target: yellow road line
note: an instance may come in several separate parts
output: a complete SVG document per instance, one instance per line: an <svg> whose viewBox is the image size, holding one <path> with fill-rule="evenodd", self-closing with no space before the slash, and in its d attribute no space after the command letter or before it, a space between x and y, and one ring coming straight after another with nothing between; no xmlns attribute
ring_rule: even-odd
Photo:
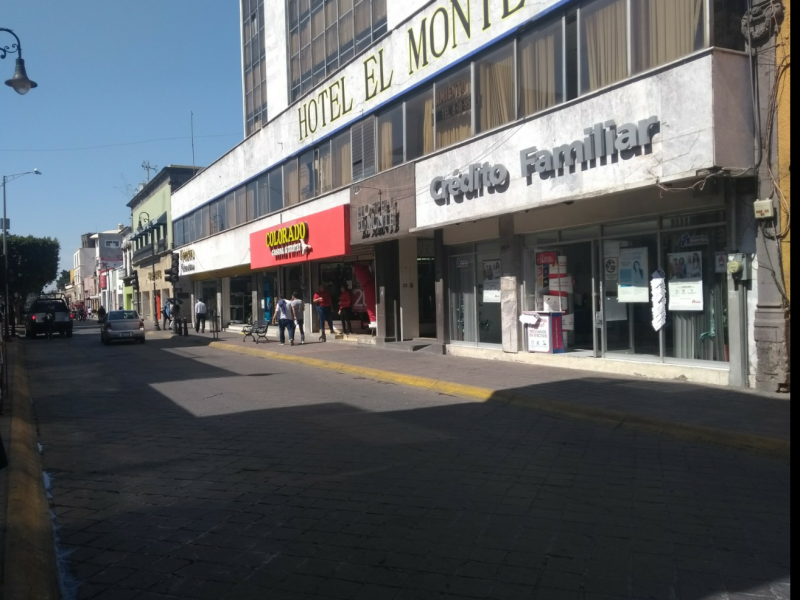
<svg viewBox="0 0 800 600"><path fill-rule="evenodd" d="M352 365L295 354L282 353L249 346L241 346L223 342L216 341L209 343L210 347L241 354L293 363L325 370L436 392L483 402L490 400L504 404L533 409L556 416L584 420L637 431L663 435L691 442L703 442L788 459L790 455L790 443L779 439L636 415L609 409L598 408L562 401L550 400L510 390L497 390L372 368Z"/></svg>

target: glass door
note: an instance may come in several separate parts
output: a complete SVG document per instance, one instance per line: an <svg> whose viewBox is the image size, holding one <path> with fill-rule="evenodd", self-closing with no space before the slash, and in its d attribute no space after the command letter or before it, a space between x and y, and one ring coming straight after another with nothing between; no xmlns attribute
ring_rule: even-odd
<svg viewBox="0 0 800 600"><path fill-rule="evenodd" d="M477 293L475 297L475 302L477 310L477 340L479 344L487 344L502 345L500 266L499 248L484 252L478 252L475 266L476 270Z"/></svg>
<svg viewBox="0 0 800 600"><path fill-rule="evenodd" d="M451 340L455 342L469 342L474 343L478 342L477 333L475 291L476 260L473 254L450 257L450 322Z"/></svg>

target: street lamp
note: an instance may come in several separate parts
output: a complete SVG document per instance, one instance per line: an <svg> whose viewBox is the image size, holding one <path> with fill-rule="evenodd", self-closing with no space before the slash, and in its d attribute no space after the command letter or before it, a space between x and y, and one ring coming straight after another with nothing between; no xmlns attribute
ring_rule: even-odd
<svg viewBox="0 0 800 600"><path fill-rule="evenodd" d="M11 175L2 175L3 202L3 221L2 225L3 233L4 273L5 290L4 297L4 338L9 339L9 325L8 321L9 305L8 272L8 260L7 237L8 222L6 212L6 183L23 176L29 174L41 175L41 173L37 168L32 171L19 173Z"/></svg>
<svg viewBox="0 0 800 600"><path fill-rule="evenodd" d="M22 57L20 41L18 37L11 29L5 28L0 28L0 32L8 32L16 39L16 43L9 46L0 46L0 59L5 59L9 53L17 53L18 57L16 60L14 75L11 79L5 81L5 84L13 88L19 95L24 95L33 88L37 87L37 83L29 79L26 72L24 60Z"/></svg>
<svg viewBox="0 0 800 600"><path fill-rule="evenodd" d="M154 326L155 330L160 330L159 321L158 309L156 297L155 259L156 250L155 237L153 235L152 245L152 259L153 257L152 268L153 294L153 310ZM146 227L150 226L150 214L142 210L139 215L137 231L141 232ZM143 220L145 224L143 227Z"/></svg>

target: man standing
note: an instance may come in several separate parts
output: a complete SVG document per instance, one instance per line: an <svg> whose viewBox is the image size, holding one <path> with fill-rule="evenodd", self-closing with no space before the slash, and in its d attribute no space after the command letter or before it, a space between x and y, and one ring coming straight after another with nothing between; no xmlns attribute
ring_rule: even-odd
<svg viewBox="0 0 800 600"><path fill-rule="evenodd" d="M171 312L172 323L174 327L173 332L178 335L182 334L181 333L180 314L180 304L177 298L172 305Z"/></svg>
<svg viewBox="0 0 800 600"><path fill-rule="evenodd" d="M206 320L207 309L205 304L202 298L199 298L195 305L195 328L196 332L200 333L204 333Z"/></svg>
<svg viewBox="0 0 800 600"><path fill-rule="evenodd" d="M162 328L165 332L168 328L168 324L170 323L170 300L167 300L162 308L163 324Z"/></svg>

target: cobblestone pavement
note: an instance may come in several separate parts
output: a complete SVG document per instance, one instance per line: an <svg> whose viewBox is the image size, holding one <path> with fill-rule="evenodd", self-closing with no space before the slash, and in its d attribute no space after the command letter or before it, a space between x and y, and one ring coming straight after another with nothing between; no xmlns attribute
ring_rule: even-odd
<svg viewBox="0 0 800 600"><path fill-rule="evenodd" d="M153 339L145 345L101 346L96 330L79 330L72 339L24 341L58 533L59 552L69 572L66 585L71 598L382 599L530 598L727 600L789 597L789 466L786 462L545 415L530 410L466 400L279 362Z"/></svg>

